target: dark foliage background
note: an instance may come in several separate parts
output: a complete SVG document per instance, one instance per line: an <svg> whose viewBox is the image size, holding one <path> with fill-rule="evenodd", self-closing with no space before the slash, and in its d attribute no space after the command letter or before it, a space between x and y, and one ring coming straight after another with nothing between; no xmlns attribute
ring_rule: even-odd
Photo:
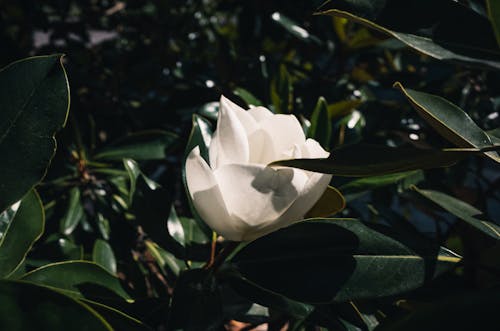
<svg viewBox="0 0 500 331"><path fill-rule="evenodd" d="M0 0L0 66L33 55L65 53L63 61L71 89L71 108L67 126L57 134L58 150L39 189L46 215L45 231L16 273L20 275L48 263L83 259L95 261L118 276L135 303L130 305L110 299L104 302L159 330L181 326L188 330L223 329L237 330L236 320L256 325L269 322L269 329L276 330L286 324L289 330L380 330L409 330L431 319L428 315L441 314L443 331L459 316L468 314L480 324L489 322L481 319L498 300L480 292L498 285L498 241L462 222L410 187L440 191L482 210L482 219L498 223L500 173L493 159L470 156L453 167L414 171L397 178L376 178L371 182L355 182L352 178L334 177L332 184L346 196L347 206L338 216L357 218L368 224L382 224L447 247L465 258L452 270L416 290L400 294L315 306L305 315L268 298L254 289L217 283L201 294L187 284L202 282L195 272L178 281L179 271L202 266L211 256L211 234L192 214L183 186L182 166L193 123L213 126L221 93L243 106L263 104L278 112L296 114L307 127L320 96L326 98L329 113L325 146L331 149L361 142L395 147L442 148L453 146L423 120L393 83L400 82L408 88L444 97L465 110L480 128L493 134L499 126L500 89L499 58L495 36L489 25L460 22L451 1L359 1L333 1L320 9L337 8L366 18L393 31L422 35L477 61L459 60L423 54L384 33L339 17L315 15L323 1L182 1L170 0L148 1L18 1ZM479 17L487 23L486 2L463 0L461 6ZM179 292L186 302L170 305L174 288ZM473 307L453 306L449 301L481 302ZM226 245L218 241L216 251ZM182 236L174 229L181 225Z"/></svg>

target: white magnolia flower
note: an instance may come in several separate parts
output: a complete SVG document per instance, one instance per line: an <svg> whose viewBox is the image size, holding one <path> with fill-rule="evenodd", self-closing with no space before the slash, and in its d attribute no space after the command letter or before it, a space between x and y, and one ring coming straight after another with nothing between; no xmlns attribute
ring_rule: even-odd
<svg viewBox="0 0 500 331"><path fill-rule="evenodd" d="M187 184L194 206L199 214L210 227L228 240L239 241L252 240L302 219L307 211L314 205L324 192L332 176L291 168L273 168L266 166L271 162L284 159L299 158L322 158L330 155L314 139L306 139L299 121L292 115L274 114L264 107L255 107L246 111L223 96L221 96L217 126L209 147L209 164L201 157L199 147L195 147L190 153L186 162L186 172Z"/></svg>

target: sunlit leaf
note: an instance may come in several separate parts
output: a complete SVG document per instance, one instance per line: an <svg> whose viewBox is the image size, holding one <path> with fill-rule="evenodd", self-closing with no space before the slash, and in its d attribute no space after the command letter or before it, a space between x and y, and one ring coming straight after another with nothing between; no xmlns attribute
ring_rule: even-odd
<svg viewBox="0 0 500 331"><path fill-rule="evenodd" d="M65 124L69 106L69 90L67 78L61 60L61 55L54 55L29 58L12 63L0 71L0 154L2 158L0 165L0 212L23 197L27 192L43 178L56 149L54 135Z"/></svg>

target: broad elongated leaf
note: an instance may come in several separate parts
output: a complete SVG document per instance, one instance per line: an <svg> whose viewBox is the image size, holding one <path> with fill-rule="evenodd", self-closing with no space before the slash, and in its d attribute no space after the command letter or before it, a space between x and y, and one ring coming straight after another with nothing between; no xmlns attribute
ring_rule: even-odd
<svg viewBox="0 0 500 331"><path fill-rule="evenodd" d="M93 261L101 266L111 273L115 275L117 271L116 259L111 246L105 241L100 239L97 239L94 244L92 253L92 257Z"/></svg>
<svg viewBox="0 0 500 331"><path fill-rule="evenodd" d="M0 154L2 158L0 165L0 212L20 199L35 185L44 177L48 165L55 152L56 145L54 134L65 124L69 107L69 87L65 72L61 62L61 55L54 55L29 58L12 63L0 71Z"/></svg>
<svg viewBox="0 0 500 331"><path fill-rule="evenodd" d="M185 269L186 265L183 261L178 259L171 253L163 249L155 243L151 241L147 240L145 243L146 246L151 255L154 257L161 269L165 272L168 270L175 275L178 276L181 271Z"/></svg>
<svg viewBox="0 0 500 331"><path fill-rule="evenodd" d="M30 330L53 331L62 331L67 330L84 331L88 330L103 331L112 331L113 329L107 321L93 309L87 305L63 294L45 287L25 282L8 281L2 280L0 286L0 330L15 330L26 331Z"/></svg>
<svg viewBox="0 0 500 331"><path fill-rule="evenodd" d="M461 259L446 249L433 246L428 241L418 238L396 238L375 230L356 220L350 219L310 219L277 231L252 242L239 251L232 261L243 277L264 288L301 302L318 303L341 302L359 299L375 298L392 295L416 288L455 265Z"/></svg>
<svg viewBox="0 0 500 331"><path fill-rule="evenodd" d="M438 96L433 95L404 88L399 82L394 85L400 89L413 106L418 112L439 134L452 143L459 147L463 147L484 148L494 146L488 134L476 125L476 123L461 109L447 100ZM500 163L500 158L496 152L492 151L485 154Z"/></svg>
<svg viewBox="0 0 500 331"><path fill-rule="evenodd" d="M63 217L60 222L60 232L66 235L71 234L78 224L84 215L84 210L80 198L80 191L79 187L75 187L70 190L69 195L69 199L67 208L65 213Z"/></svg>
<svg viewBox="0 0 500 331"><path fill-rule="evenodd" d="M27 254L36 240L43 234L45 219L43 207L40 199L36 191L32 190L18 203L12 206L0 215L0 221L2 230L0 234L0 278L6 277L15 271L24 260Z"/></svg>
<svg viewBox="0 0 500 331"><path fill-rule="evenodd" d="M495 239L500 240L500 226L490 221L483 219L483 213L479 210L465 202L441 192L430 190L425 190L414 187L414 190L423 196L470 225L480 231Z"/></svg>
<svg viewBox="0 0 500 331"><path fill-rule="evenodd" d="M316 106L312 114L311 119L311 125L308 131L308 137L312 138L319 142L325 149L329 149L332 131L332 127L331 123L329 119L328 110L326 100L322 97L320 97L317 102Z"/></svg>
<svg viewBox="0 0 500 331"><path fill-rule="evenodd" d="M340 187L339 190L345 194L349 195L353 195L367 191L394 184L409 180L413 184L423 179L423 172L419 170L414 170L412 171L404 172L370 177L362 178L354 180Z"/></svg>
<svg viewBox="0 0 500 331"><path fill-rule="evenodd" d="M177 141L178 137L176 134L164 131L145 131L141 132L138 132L124 138L112 145L103 149L94 156L94 159L98 159L115 161L119 161L125 158L128 158L136 160L162 160L166 158L168 149Z"/></svg>
<svg viewBox="0 0 500 331"><path fill-rule="evenodd" d="M252 106L254 107L263 105L262 101L261 101L250 92L247 90L240 87L239 87L234 90L234 94L240 97L246 103L248 107Z"/></svg>
<svg viewBox="0 0 500 331"><path fill-rule="evenodd" d="M440 60L452 61L470 65L481 66L496 69L500 69L500 54L491 25L487 18L456 1L450 0L411 0L403 1L342 0L330 2L326 7L334 9L323 9L318 14L345 18L399 40L417 51Z"/></svg>
<svg viewBox="0 0 500 331"><path fill-rule="evenodd" d="M479 153L479 149L472 149L426 150L406 147L402 148L394 148L383 146L359 144L360 145L352 145L332 151L329 158L319 159L299 159L278 161L271 163L271 166L288 166L313 171L332 174L336 176L353 177L373 176L390 174L420 169L424 169L450 166L454 164L465 157L470 154Z"/></svg>
<svg viewBox="0 0 500 331"><path fill-rule="evenodd" d="M127 300L131 298L122 287L118 278L117 278L100 266L92 262L86 261L66 261L62 262L49 264L34 270L22 276L20 280L32 282L37 284L56 288L71 296L80 297L120 297Z"/></svg>
<svg viewBox="0 0 500 331"><path fill-rule="evenodd" d="M500 45L500 3L496 0L486 0L487 7L488 13L489 18L493 27L498 45Z"/></svg>
<svg viewBox="0 0 500 331"><path fill-rule="evenodd" d="M133 317L119 310L114 308L91 300L81 299L80 302L84 303L94 310L103 317L110 326L115 330L132 330L136 331L145 330L152 330L140 321Z"/></svg>

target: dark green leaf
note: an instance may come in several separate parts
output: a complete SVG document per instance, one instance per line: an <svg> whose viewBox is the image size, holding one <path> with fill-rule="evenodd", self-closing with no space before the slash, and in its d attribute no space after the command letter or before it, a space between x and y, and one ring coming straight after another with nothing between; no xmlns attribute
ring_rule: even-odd
<svg viewBox="0 0 500 331"><path fill-rule="evenodd" d="M105 240L97 239L94 244L92 255L93 261L101 266L112 274L116 275L117 269L116 260L112 248Z"/></svg>
<svg viewBox="0 0 500 331"><path fill-rule="evenodd" d="M163 249L155 243L151 241L147 240L145 243L148 250L161 268L164 273L168 270L177 277L181 271L187 268L184 261L178 259L171 253Z"/></svg>
<svg viewBox="0 0 500 331"><path fill-rule="evenodd" d="M112 331L113 329L107 321L92 308L85 304L51 289L33 284L21 282L7 281L0 281L0 329L5 330L28 331L36 330L45 331L63 331L67 330L82 331L93 330L98 331L105 330Z"/></svg>
<svg viewBox="0 0 500 331"><path fill-rule="evenodd" d="M373 229L356 220L350 219L310 219L277 231L251 242L235 255L232 261L243 276L250 281L270 291L275 292L297 301L312 303L342 302L359 299L378 298L408 291L417 288L453 266L461 259L446 249L435 246L426 240L419 238L396 238L394 234L388 235ZM389 228L379 228L387 233Z"/></svg>
<svg viewBox="0 0 500 331"><path fill-rule="evenodd" d="M69 192L69 199L67 208L65 213L63 217L60 221L60 232L66 235L71 234L79 223L84 215L84 210L80 198L80 191L79 187L73 187Z"/></svg>
<svg viewBox="0 0 500 331"><path fill-rule="evenodd" d="M391 1L353 0L331 1L327 6L335 9L323 10L319 14L345 18L397 39L419 52L441 60L446 60L471 65L500 69L500 55L490 23L485 17L458 2L449 0L408 0L404 2Z"/></svg>
<svg viewBox="0 0 500 331"><path fill-rule="evenodd" d="M175 210L175 209L174 205L173 207L172 205L170 214L167 223L167 228L169 233L171 237L175 239L180 245L185 246L186 241L185 240L185 235L183 226Z"/></svg>
<svg viewBox="0 0 500 331"><path fill-rule="evenodd" d="M123 159L123 163L126 170L129 176L130 185L128 194L129 202L128 200L129 205L131 205L133 200L133 197L135 193L137 183L137 179L141 173L141 171L136 161L135 161L131 159Z"/></svg>
<svg viewBox="0 0 500 331"><path fill-rule="evenodd" d="M118 278L117 278L100 266L92 262L86 261L66 261L62 262L49 264L34 270L24 275L21 280L31 282L50 287L56 288L69 295L77 297L104 297L113 298L118 296L124 299L131 299L122 287Z"/></svg>
<svg viewBox="0 0 500 331"><path fill-rule="evenodd" d="M13 63L0 70L0 154L2 158L0 165L0 212L20 199L35 185L44 177L48 165L56 149L54 134L65 124L69 106L69 90L68 83L64 69L61 63L61 55L30 57Z"/></svg>
<svg viewBox="0 0 500 331"><path fill-rule="evenodd" d="M438 96L433 95L404 88L399 82L394 85L400 89L408 100L422 117L441 135L449 141L459 147L485 148L494 145L487 133L477 126L475 122L461 109L447 100ZM500 163L500 158L495 151L485 153L496 161Z"/></svg>
<svg viewBox="0 0 500 331"><path fill-rule="evenodd" d="M422 330L431 331L453 330L458 331L466 331L478 329L487 330L494 330L498 328L497 308L500 304L500 292L498 287L494 288L478 290L471 292L461 293L424 305L423 307L393 323L386 323L381 327L376 330L381 331L418 331Z"/></svg>
<svg viewBox="0 0 500 331"><path fill-rule="evenodd" d="M496 38L498 45L500 45L500 3L496 0L486 0L487 7L489 19L490 19Z"/></svg>
<svg viewBox="0 0 500 331"><path fill-rule="evenodd" d="M319 44L322 42L318 38L312 35L305 29L301 27L295 22L291 19L282 13L278 12L274 12L271 16L272 20L280 25L291 34L296 37L304 41L310 42L314 42Z"/></svg>
<svg viewBox="0 0 500 331"><path fill-rule="evenodd" d="M329 119L328 110L328 106L324 97L320 97L317 102L316 106L312 114L311 121L311 125L308 131L308 137L312 138L319 142L324 148L328 150L330 146L331 137L332 133L332 127L331 123Z"/></svg>
<svg viewBox="0 0 500 331"><path fill-rule="evenodd" d="M260 100L247 90L239 87L234 90L234 94L240 97L246 103L248 107L253 106L261 106L264 104Z"/></svg>
<svg viewBox="0 0 500 331"><path fill-rule="evenodd" d="M2 230L0 234L0 278L4 278L15 271L23 261L34 243L43 234L45 220L43 208L41 201L36 191L32 190L19 202L7 209L4 213L0 214L0 223L2 223Z"/></svg>
<svg viewBox="0 0 500 331"><path fill-rule="evenodd" d="M119 161L125 158L137 160L164 160L167 156L168 149L177 141L178 137L176 134L164 131L144 131L132 134L110 146L103 149L94 156L94 159L99 159L115 161Z"/></svg>
<svg viewBox="0 0 500 331"><path fill-rule="evenodd" d="M136 331L143 330L152 330L140 321L133 317L128 315L121 311L112 307L93 301L82 299L80 301L93 309L103 318L109 323L114 330L125 330L123 331L132 330Z"/></svg>
<svg viewBox="0 0 500 331"><path fill-rule="evenodd" d="M288 166L313 171L332 174L336 176L353 177L373 176L390 174L420 169L424 169L450 166L454 164L465 157L470 154L479 153L479 150L475 149L426 150L407 147L395 148L383 146L359 144L340 148L332 151L329 158L321 159L300 159L277 161L270 164L273 166Z"/></svg>
<svg viewBox="0 0 500 331"><path fill-rule="evenodd" d="M463 201L460 200L441 192L430 190L424 190L414 187L414 190L426 198L430 200L439 206L480 231L496 239L500 239L500 227L494 223L483 219L484 218L483 213L479 210Z"/></svg>
<svg viewBox="0 0 500 331"><path fill-rule="evenodd" d="M369 177L354 180L346 184L343 185L338 189L346 195L351 195L379 188L386 186L395 184L407 180L411 180L411 184L415 184L423 179L423 175L422 171L418 170L411 171L405 172Z"/></svg>
<svg viewBox="0 0 500 331"><path fill-rule="evenodd" d="M274 78L271 83L270 92L271 99L274 109L276 113L291 113L293 110L293 84L292 79L285 66L281 64L279 72Z"/></svg>

